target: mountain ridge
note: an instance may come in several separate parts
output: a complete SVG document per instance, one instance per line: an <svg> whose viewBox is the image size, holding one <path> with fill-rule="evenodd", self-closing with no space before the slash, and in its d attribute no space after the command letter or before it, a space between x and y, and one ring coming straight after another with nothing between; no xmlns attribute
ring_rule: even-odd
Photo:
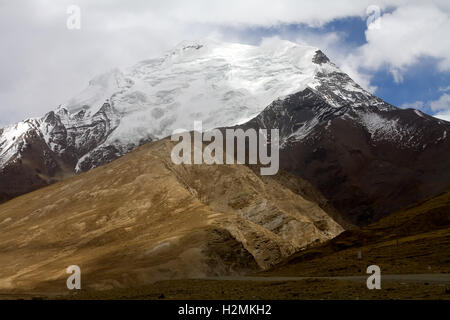
<svg viewBox="0 0 450 320"><path fill-rule="evenodd" d="M16 124L18 134L14 134L10 126L0 132L0 178L0 202L75 174L92 169L116 159L145 143L166 137L175 129L190 129L194 121L202 120L204 130L234 126L262 128L279 128L281 141L281 168L308 180L328 198L339 211L346 211L349 224L364 224L408 203L440 192L448 187L450 179L443 164L450 161L449 139L450 123L430 117L417 110L401 110L366 91L340 70L319 49L283 41L268 45L254 46L206 41L182 43L161 58L142 61L124 73L117 69L93 79L86 90L77 97L42 118L24 121L34 124L22 133L23 123ZM437 159L438 168L434 169L433 159ZM368 183L377 184L372 190Z"/></svg>
<svg viewBox="0 0 450 320"><path fill-rule="evenodd" d="M334 237L344 230L318 204L301 196L305 192L311 195L316 193L308 184L298 183L296 193L271 177L260 176L245 165L173 165L169 157L174 144L169 138L149 143L110 163L16 198L0 205L0 251L2 258L0 262L0 290L43 290L47 283L54 284L53 290L65 291L66 266L75 264L81 266L85 287L96 289L136 285L164 279L242 274L257 270L264 270L311 243L319 243ZM292 177L294 185L299 178Z"/></svg>
<svg viewBox="0 0 450 320"><path fill-rule="evenodd" d="M424 114L417 110L396 108L378 98L362 100L357 104L346 105L336 108L328 103L327 92L321 92L308 88L284 99L275 101L259 115L240 127L245 128L280 128L280 168L310 181L347 219L350 223L362 225L372 222L395 210L447 190L450 186L450 173L447 169L447 163L450 163L450 146L447 135L450 130L450 123Z"/></svg>

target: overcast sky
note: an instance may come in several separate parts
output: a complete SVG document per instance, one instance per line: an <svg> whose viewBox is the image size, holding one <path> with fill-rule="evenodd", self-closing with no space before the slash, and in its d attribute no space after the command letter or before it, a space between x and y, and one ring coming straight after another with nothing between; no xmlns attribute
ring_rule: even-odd
<svg viewBox="0 0 450 320"><path fill-rule="evenodd" d="M300 0L272 1L248 0L133 0L126 1L110 0L33 0L0 0L0 127L30 117L39 116L63 103L83 89L92 77L116 67L125 68L141 60L160 56L181 41L209 37L221 40L257 44L265 37L277 37L319 47L336 63L362 85L384 99L401 107L414 107L450 120L450 1L370 1L360 0L350 1ZM81 9L81 30L67 29L67 9L72 3ZM368 8L372 5L379 6L381 15L379 28L367 28Z"/></svg>

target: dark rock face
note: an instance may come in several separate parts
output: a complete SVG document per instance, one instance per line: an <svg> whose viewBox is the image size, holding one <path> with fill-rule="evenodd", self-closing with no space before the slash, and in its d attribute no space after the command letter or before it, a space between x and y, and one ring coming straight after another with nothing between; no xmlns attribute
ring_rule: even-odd
<svg viewBox="0 0 450 320"><path fill-rule="evenodd" d="M39 133L34 130L29 130L24 137L22 141L18 142L20 150L20 157L17 157L8 162L0 171L0 202L6 201L12 198L48 185L70 175L63 161L54 152L50 150L47 144Z"/></svg>
<svg viewBox="0 0 450 320"><path fill-rule="evenodd" d="M313 58L313 63L317 64L321 64L330 62L330 61L326 55L320 50L318 50Z"/></svg>
<svg viewBox="0 0 450 320"><path fill-rule="evenodd" d="M45 186L70 176L76 172L85 171L114 160L138 146L131 145L117 147L112 146L102 147L102 145L119 124L119 115L109 103L105 103L94 115L88 117L83 109L72 116L65 108L47 113L42 119L33 119L24 121L21 125L26 126L26 130L16 137L13 137L9 144L6 139L0 147L1 154L9 154L8 158L4 157L0 171L0 203L12 198ZM0 136L6 129L2 129Z"/></svg>
<svg viewBox="0 0 450 320"><path fill-rule="evenodd" d="M360 99L355 95L354 103L341 106L332 106L325 100L332 92L307 89L282 100L276 101L243 127L266 128L279 128L281 141L280 160L280 167L309 181L323 193L349 222L361 225L374 221L400 208L447 190L450 186L450 172L447 167L450 162L450 123L434 118L412 109L404 110L396 108L375 97Z"/></svg>

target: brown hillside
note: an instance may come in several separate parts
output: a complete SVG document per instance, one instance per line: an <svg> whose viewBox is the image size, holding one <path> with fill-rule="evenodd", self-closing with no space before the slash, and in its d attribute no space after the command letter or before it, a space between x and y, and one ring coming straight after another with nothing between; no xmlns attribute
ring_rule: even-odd
<svg viewBox="0 0 450 320"><path fill-rule="evenodd" d="M0 206L0 287L1 291L22 290L44 290L49 286L53 292L65 291L66 269L69 265L79 265L82 272L82 285L86 288L99 289L149 283L154 280L236 274L266 269L309 244L325 241L339 234L343 229L315 203L304 198L270 177L262 178L246 166L236 165L210 166L206 165L176 166L170 161L171 141L163 140L143 146L112 163L14 199Z"/></svg>

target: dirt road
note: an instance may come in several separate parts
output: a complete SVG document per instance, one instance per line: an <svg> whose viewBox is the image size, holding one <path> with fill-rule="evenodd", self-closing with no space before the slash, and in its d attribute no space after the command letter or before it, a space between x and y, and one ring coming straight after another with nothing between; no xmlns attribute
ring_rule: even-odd
<svg viewBox="0 0 450 320"><path fill-rule="evenodd" d="M365 281L371 275L367 274L369 275L353 276L322 277L256 277L252 276L234 277L229 277L207 278L201 280L208 280L251 281L266 281L270 282L277 281L297 281L314 279L333 280ZM389 274L385 275L381 274L381 281L385 280L388 281L414 282L419 283L423 282L444 283L450 283L450 274Z"/></svg>

